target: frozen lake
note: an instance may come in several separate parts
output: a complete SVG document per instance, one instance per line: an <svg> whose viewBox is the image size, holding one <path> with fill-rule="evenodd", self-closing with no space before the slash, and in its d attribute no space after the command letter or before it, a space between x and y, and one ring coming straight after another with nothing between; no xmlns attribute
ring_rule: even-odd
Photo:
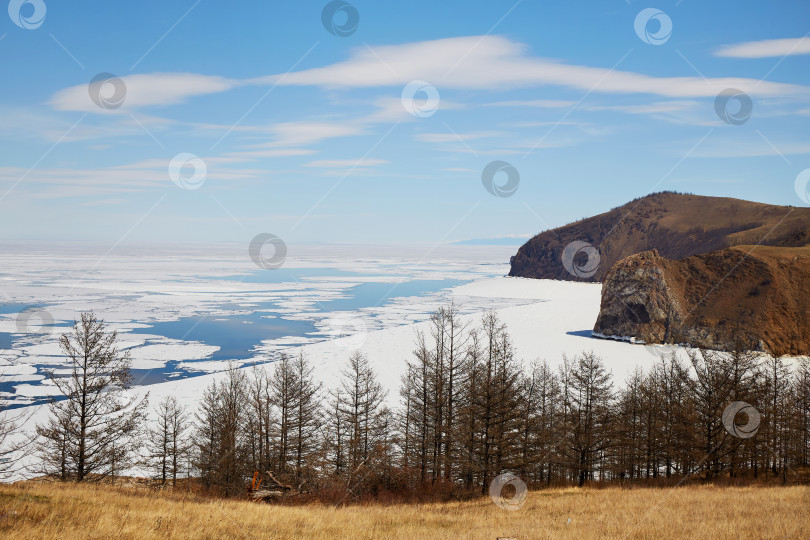
<svg viewBox="0 0 810 540"><path fill-rule="evenodd" d="M238 250L219 248L200 253L150 250L110 254L88 253L6 251L0 285L5 302L0 315L0 331L10 339L10 348L0 349L2 396L13 407L29 407L18 437L34 436L35 428L49 417L47 402L56 392L44 373L45 368L64 373L65 363L57 344L58 331L42 332L33 316L27 328L17 328L27 306L37 305L55 325L67 325L83 310L92 309L119 333L120 345L131 353L136 386L127 393L137 398L149 393L151 404L172 395L191 410L197 409L205 388L218 379L231 362L244 369L274 361L281 352L302 353L312 362L314 377L323 384L323 398L338 385L348 357L356 349L365 354L386 393L386 405L399 406L399 390L419 332L430 333L429 313L452 299L461 309L460 322L470 328L480 327L482 311L492 309L509 330L516 358L526 366L534 360L546 361L557 370L566 358L590 350L603 358L618 387L637 369L647 370L674 348L592 338L591 332L600 307L601 284L504 277L511 248L444 248L438 253L413 249L366 250L307 246L299 250L276 275L258 271ZM150 408L150 422L155 420L154 409Z"/></svg>
<svg viewBox="0 0 810 540"><path fill-rule="evenodd" d="M0 396L16 405L41 403L53 393L44 370L60 371L66 365L58 347L58 338L82 311L92 310L119 333L121 347L130 350L135 386L148 385L222 371L230 362L239 365L269 362L287 349L423 321L437 307L451 299L453 288L478 280L506 275L513 247L470 246L389 248L328 246L292 246L284 266L275 270L258 269L241 246L236 247L127 249L109 253L88 247L80 248L59 246L31 251L21 247L3 246L4 258L0 284ZM524 304L524 299L471 297L460 301L465 312Z"/></svg>

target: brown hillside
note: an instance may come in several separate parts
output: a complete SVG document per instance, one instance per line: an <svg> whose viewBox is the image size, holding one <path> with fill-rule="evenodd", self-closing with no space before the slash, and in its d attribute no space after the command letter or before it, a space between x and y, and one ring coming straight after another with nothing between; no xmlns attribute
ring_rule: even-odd
<svg viewBox="0 0 810 540"><path fill-rule="evenodd" d="M601 307L594 331L611 337L634 337L649 343L688 343L695 346L728 350L738 344L750 349L764 350L775 355L810 355L810 297L806 294L810 280L810 247L796 248L737 246L678 260L665 258L655 251L644 252L624 259L611 268L604 281Z"/></svg>
<svg viewBox="0 0 810 540"><path fill-rule="evenodd" d="M521 247L512 259L510 276L552 279L602 281L610 268L619 260L642 251L655 249L664 257L675 260L732 246L757 244L787 247L796 247L810 244L810 208L784 207L734 199L672 193L667 192L649 195L602 214L538 234ZM562 253L566 246L575 241L586 242L599 249L600 263L595 274L589 278L577 278L566 270L562 262ZM575 262L582 266L587 257L584 253Z"/></svg>

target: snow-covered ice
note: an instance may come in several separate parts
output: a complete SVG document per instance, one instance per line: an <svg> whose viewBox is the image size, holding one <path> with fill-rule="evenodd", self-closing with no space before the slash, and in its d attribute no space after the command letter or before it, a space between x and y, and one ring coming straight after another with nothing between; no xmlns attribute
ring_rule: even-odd
<svg viewBox="0 0 810 540"><path fill-rule="evenodd" d="M107 251L56 246L48 250L32 251L23 247L3 246L4 266L0 275L0 391L3 397L20 404L51 395L45 376L46 370L64 374L65 363L57 339L83 311L94 310L110 329L118 332L119 347L130 352L137 385L224 370L230 359L240 364L272 361L280 351L339 337L344 349L357 346L357 329L367 331L388 328L423 320L452 294L448 287L472 280L505 274L511 248L443 247L438 254L431 249L329 246L292 246L283 270L259 270L242 249L225 246L209 248L159 248ZM480 298L466 307L470 311L513 304L523 300ZM41 326L42 312L56 325L52 329ZM37 366L34 371L19 372L17 365Z"/></svg>

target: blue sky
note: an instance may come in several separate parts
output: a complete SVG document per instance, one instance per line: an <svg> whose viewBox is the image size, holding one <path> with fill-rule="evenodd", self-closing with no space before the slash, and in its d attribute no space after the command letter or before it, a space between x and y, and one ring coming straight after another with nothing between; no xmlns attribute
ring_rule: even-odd
<svg viewBox="0 0 810 540"><path fill-rule="evenodd" d="M805 1L728 2L605 0L586 2L355 1L333 7L333 34L322 23L326 1L215 2L211 0L112 2L11 0L8 17L0 16L0 241L195 242L247 242L266 231L293 243L431 243L528 235L606 210L649 192L667 189L782 204L807 205L795 188L796 176L810 166L810 37L810 4ZM516 191L494 196L482 183L482 172L493 160L507 163L520 177ZM734 97L725 110L735 122L724 121L716 110L717 95L733 87L751 101L750 116ZM508 180L503 167L495 186Z"/></svg>

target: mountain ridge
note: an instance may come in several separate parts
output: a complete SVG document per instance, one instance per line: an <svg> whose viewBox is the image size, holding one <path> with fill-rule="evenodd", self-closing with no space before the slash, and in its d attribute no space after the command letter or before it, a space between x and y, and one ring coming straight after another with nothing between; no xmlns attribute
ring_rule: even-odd
<svg viewBox="0 0 810 540"><path fill-rule="evenodd" d="M642 197L598 215L539 233L525 243L511 260L510 276L543 279L557 279L581 281L602 281L614 264L631 255L654 249L663 257L675 260L739 245L761 245L785 247L802 247L810 244L810 208L772 205L739 199L667 192L659 192ZM595 248L590 253L598 253L596 268L588 252L578 249L574 260L565 262L565 250L575 242Z"/></svg>

